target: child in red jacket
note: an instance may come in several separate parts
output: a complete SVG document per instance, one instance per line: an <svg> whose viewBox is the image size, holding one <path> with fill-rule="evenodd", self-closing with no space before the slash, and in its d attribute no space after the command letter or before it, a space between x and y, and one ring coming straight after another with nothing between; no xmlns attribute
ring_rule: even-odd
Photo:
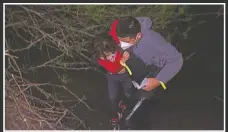
<svg viewBox="0 0 228 132"><path fill-rule="evenodd" d="M121 117L121 112L119 111L126 109L126 107L122 100L120 102L119 99L119 90L123 90L126 97L129 97L131 93L132 88L132 82L128 72L127 71L120 63L120 62L124 63L128 60L129 54L126 52L123 53L123 56L120 50L118 50L116 42L109 36L107 35L106 39L103 39L102 44L100 44L100 47L96 47L99 49L99 53L100 57L98 60L99 65L105 68L108 73L106 75L108 83L108 96L110 101L111 109L111 117L112 115L111 123L115 123L118 122L120 117Z"/></svg>

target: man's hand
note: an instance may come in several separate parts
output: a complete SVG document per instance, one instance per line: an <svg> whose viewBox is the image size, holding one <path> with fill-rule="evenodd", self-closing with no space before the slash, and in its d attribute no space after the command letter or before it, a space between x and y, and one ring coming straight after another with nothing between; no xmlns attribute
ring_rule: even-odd
<svg viewBox="0 0 228 132"><path fill-rule="evenodd" d="M130 55L129 54L127 51L124 51L121 61L123 63L124 63L128 60Z"/></svg>
<svg viewBox="0 0 228 132"><path fill-rule="evenodd" d="M149 91L153 90L153 89L158 87L160 85L160 81L154 78L148 78L148 82L147 86L142 90Z"/></svg>

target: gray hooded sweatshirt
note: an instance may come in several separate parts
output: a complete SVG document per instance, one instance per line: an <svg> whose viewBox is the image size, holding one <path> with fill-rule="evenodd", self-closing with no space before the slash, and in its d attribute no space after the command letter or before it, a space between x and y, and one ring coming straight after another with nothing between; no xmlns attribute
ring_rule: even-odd
<svg viewBox="0 0 228 132"><path fill-rule="evenodd" d="M143 37L139 41L133 48L133 53L139 57L147 64L155 65L156 66L160 68L161 68L161 70L157 75L155 78L164 83L166 83L174 77L180 70L183 64L183 61L182 54L178 52L176 48L166 41L160 34L156 32L151 29L152 25L152 21L147 17L137 17L139 18L135 18L140 22L141 26L141 29Z"/></svg>

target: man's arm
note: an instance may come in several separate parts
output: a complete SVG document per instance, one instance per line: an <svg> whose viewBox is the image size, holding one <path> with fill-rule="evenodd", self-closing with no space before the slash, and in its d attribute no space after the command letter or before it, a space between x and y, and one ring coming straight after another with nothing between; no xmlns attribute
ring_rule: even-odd
<svg viewBox="0 0 228 132"><path fill-rule="evenodd" d="M181 54L177 51L177 49L170 44L168 44L163 46L165 55L163 56L162 61L164 64L164 65L160 71L155 78L150 78L147 87L143 90L149 91L153 89L154 88L158 87L160 85L160 81L164 83L166 83L172 79L181 69L183 64L183 58Z"/></svg>
<svg viewBox="0 0 228 132"><path fill-rule="evenodd" d="M181 54L180 56L172 60L167 60L166 64L164 66L155 78L158 80L164 82L162 83L166 83L172 79L181 69L183 64L183 59Z"/></svg>

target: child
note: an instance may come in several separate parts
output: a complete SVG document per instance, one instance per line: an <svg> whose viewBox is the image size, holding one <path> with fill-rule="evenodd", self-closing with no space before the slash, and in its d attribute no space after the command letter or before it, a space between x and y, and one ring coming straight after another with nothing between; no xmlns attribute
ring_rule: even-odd
<svg viewBox="0 0 228 132"><path fill-rule="evenodd" d="M106 75L108 83L108 95L110 102L111 106L111 110L112 116L111 123L116 123L118 122L121 115L118 107L120 107L122 111L123 110L127 107L123 104L123 100L119 102L118 97L119 92L121 89L124 90L125 97L129 97L133 86L132 85L131 79L128 72L127 71L120 63L124 64L128 59L130 55L126 52L122 53L124 54L122 55L121 51L117 49L117 47L116 43L111 37L111 36L106 35L106 37L102 42L97 50L99 55L98 64L103 67L108 71L107 75Z"/></svg>

